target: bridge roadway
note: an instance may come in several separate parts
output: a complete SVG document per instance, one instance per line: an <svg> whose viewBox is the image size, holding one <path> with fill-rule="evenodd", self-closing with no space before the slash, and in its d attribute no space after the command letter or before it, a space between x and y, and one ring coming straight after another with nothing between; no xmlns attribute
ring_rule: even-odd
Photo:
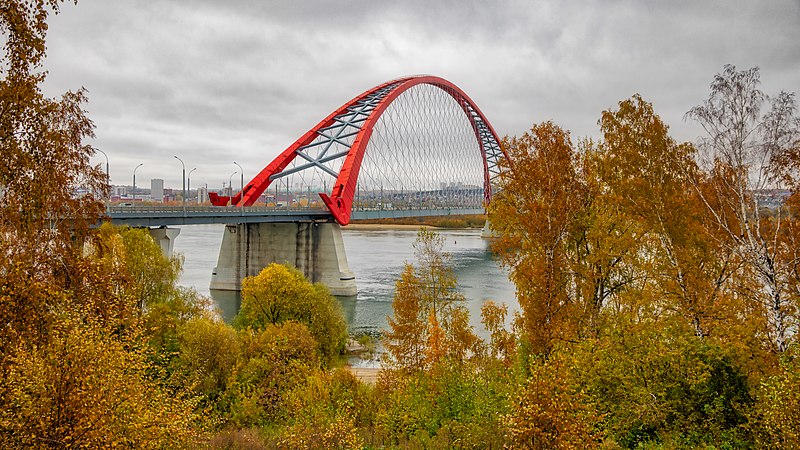
<svg viewBox="0 0 800 450"><path fill-rule="evenodd" d="M333 222L334 218L327 209L274 207L262 207L172 206L109 206L106 213L114 224L135 227L156 227L186 225L213 224L267 223L312 222ZM486 211L482 208L466 208L395 209L373 209L353 210L351 218L355 220L440 216L479 215Z"/></svg>

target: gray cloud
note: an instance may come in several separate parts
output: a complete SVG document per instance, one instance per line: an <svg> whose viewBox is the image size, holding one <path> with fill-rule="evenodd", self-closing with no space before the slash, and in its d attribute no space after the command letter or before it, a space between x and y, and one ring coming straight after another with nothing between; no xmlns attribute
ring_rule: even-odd
<svg viewBox="0 0 800 450"><path fill-rule="evenodd" d="M769 93L800 90L800 7L798 0L693 2L624 1L546 2L517 1L303 2L258 1L194 2L84 0L75 7L67 5L49 23L46 93L52 95L84 85L90 92L89 112L98 127L95 145L110 154L113 183L129 183L134 165L145 162L136 179L165 178L167 186L179 186L179 164L171 156L178 153L196 171L192 184L205 183L218 188L235 169L234 158L246 168L245 178L255 176L271 159L341 103L372 86L392 78L413 73L431 73L454 81L474 99L500 134L520 134L536 122L551 119L579 136L596 136L599 113L637 92L649 99L680 140L692 140L700 130L683 120L683 113L706 97L711 77L727 63L762 69L763 89Z"/></svg>

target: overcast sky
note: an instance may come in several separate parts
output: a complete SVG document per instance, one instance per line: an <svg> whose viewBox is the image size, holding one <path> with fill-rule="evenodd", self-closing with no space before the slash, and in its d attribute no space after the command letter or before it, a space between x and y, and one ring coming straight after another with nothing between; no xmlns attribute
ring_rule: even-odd
<svg viewBox="0 0 800 450"><path fill-rule="evenodd" d="M302 134L345 101L376 84L408 74L433 74L450 80L471 96L501 135L520 135L534 123L551 120L572 132L573 137L596 136L599 113L638 92L652 103L678 140L695 140L701 130L683 120L684 113L707 97L710 79L728 63L740 69L760 66L764 92L800 92L800 0L688 1L347 1L213 1L81 0L77 6L68 4L49 22L46 94L53 96L84 86L89 92L88 114L97 126L94 145L109 154L112 184L130 184L134 167L138 164L137 185L149 186L149 178L163 178L167 187L180 187L180 163L172 157L178 154L194 172L191 186L206 184L216 190L236 169L234 159L245 168L245 183ZM98 153L95 163L106 162Z"/></svg>

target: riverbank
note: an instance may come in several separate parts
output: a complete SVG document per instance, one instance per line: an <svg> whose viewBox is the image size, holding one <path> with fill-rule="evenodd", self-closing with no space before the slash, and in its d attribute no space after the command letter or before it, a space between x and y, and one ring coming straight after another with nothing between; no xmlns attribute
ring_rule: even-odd
<svg viewBox="0 0 800 450"><path fill-rule="evenodd" d="M487 219L487 215L471 215L469 216L437 216L382 219L376 219L351 222L348 226L349 229L360 230L378 230L382 229L405 230L416 230L423 227L429 228L448 229L474 229L483 228Z"/></svg>
<svg viewBox="0 0 800 450"><path fill-rule="evenodd" d="M358 379L362 382L367 383L372 385L376 384L381 368L357 368L348 366L347 369Z"/></svg>
<svg viewBox="0 0 800 450"><path fill-rule="evenodd" d="M426 225L392 224L376 223L351 223L346 226L347 230L362 231L391 230L408 230L415 231L424 228L437 228L429 225Z"/></svg>

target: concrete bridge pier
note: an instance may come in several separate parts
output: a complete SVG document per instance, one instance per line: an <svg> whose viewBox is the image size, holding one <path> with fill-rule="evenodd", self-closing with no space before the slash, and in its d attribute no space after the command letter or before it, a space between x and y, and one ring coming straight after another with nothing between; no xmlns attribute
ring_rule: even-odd
<svg viewBox="0 0 800 450"><path fill-rule="evenodd" d="M212 274L210 290L240 290L242 281L245 277L257 275L262 269L271 263L289 264L299 269L310 281L325 284L334 296L354 296L357 292L355 278L348 265L340 226L336 223L318 222L297 222L293 223L250 223L226 225L217 265Z"/></svg>
<svg viewBox="0 0 800 450"><path fill-rule="evenodd" d="M497 235L491 228L490 222L489 219L487 219L481 233L481 238L487 239L491 239L497 237Z"/></svg>
<svg viewBox="0 0 800 450"><path fill-rule="evenodd" d="M159 228L150 228L149 231L151 235L161 248L162 252L166 256L170 258L173 254L174 241L180 233L180 228L169 228L164 226Z"/></svg>

